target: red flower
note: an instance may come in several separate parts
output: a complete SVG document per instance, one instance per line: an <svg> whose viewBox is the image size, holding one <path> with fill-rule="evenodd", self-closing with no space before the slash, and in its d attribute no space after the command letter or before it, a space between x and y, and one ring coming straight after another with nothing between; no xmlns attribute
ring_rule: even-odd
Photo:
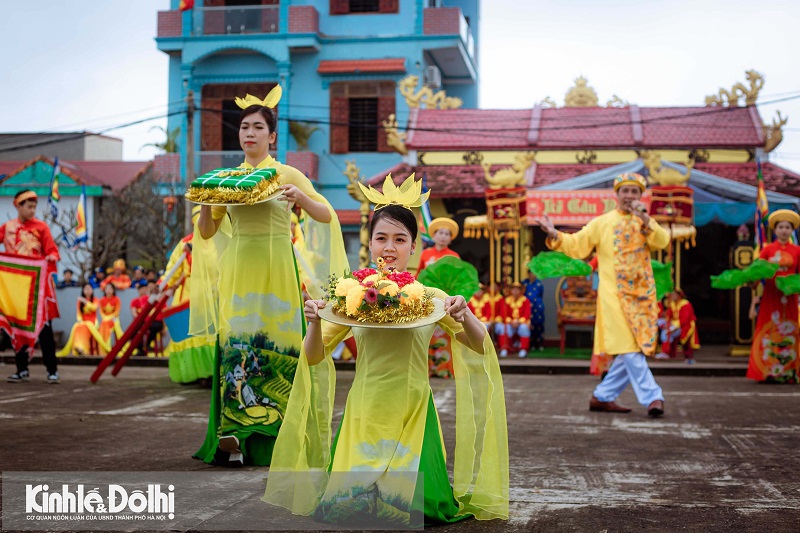
<svg viewBox="0 0 800 533"><path fill-rule="evenodd" d="M370 268L365 268L353 272L352 274L354 278L356 278L360 283L365 278L370 275L377 274L377 270Z"/></svg>
<svg viewBox="0 0 800 533"><path fill-rule="evenodd" d="M365 292L364 296L364 300L369 304L373 304L377 302L379 292L373 287L369 287Z"/></svg>
<svg viewBox="0 0 800 533"><path fill-rule="evenodd" d="M386 278L394 282L401 288L415 281L414 276L410 273L406 271L402 272L391 272Z"/></svg>

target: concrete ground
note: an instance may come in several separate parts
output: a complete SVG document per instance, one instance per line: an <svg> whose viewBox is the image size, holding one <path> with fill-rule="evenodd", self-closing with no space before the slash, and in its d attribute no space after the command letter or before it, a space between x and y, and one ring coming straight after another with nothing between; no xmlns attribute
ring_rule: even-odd
<svg viewBox="0 0 800 533"><path fill-rule="evenodd" d="M659 376L666 398L666 417L651 420L628 389L619 402L634 407L632 414L589 413L588 400L598 378L586 375L531 375L509 374L504 376L509 432L511 499L511 519L507 522L471 520L436 529L440 531L565 531L616 532L620 531L777 532L800 531L800 473L796 465L800 435L800 387L758 384L736 377ZM104 376L96 386L88 382L92 366L61 365L62 384L47 386L42 365L32 365L32 382L20 384L0 383L0 470L5 471L164 471L224 474L226 469L208 466L190 457L203 441L210 390L169 382L164 367L126 367L118 377ZM184 521L179 530L269 530L297 528L301 523L284 513L270 512L260 500L265 469L249 467L232 471L228 488L232 497ZM455 414L454 382L435 379L432 385L451 459ZM354 375L350 372L338 372L336 416L341 416L344 398ZM0 365L1 376L13 373L12 365ZM249 483L242 482L241 474L252 473Z"/></svg>

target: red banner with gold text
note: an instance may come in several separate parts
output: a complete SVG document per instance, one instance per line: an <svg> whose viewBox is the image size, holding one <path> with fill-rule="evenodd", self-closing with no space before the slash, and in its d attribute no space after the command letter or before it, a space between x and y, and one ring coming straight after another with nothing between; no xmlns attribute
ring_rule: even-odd
<svg viewBox="0 0 800 533"><path fill-rule="evenodd" d="M534 217L547 214L556 226L582 226L596 217L617 207L616 193L612 190L604 189L597 190L587 189L572 191L546 191L528 190L526 200L527 221L529 225L536 225ZM651 192L646 190L642 197L642 201L649 207L651 200Z"/></svg>

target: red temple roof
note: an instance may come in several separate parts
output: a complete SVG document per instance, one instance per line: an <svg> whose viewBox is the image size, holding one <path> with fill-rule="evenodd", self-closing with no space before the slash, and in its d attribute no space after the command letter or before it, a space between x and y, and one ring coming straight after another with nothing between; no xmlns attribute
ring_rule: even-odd
<svg viewBox="0 0 800 533"><path fill-rule="evenodd" d="M637 107L544 108L536 106L526 110L495 110L461 109L451 110L413 109L409 118L407 147L421 151L429 150L568 149L617 148L753 148L764 144L761 119L755 107Z"/></svg>
<svg viewBox="0 0 800 533"><path fill-rule="evenodd" d="M482 197L486 188L483 168L478 165L427 166L414 167L401 163L368 179L367 183L379 188L387 173L391 172L395 184L399 186L408 175L415 171L418 178L425 178L427 187L431 189L433 198ZM528 183L528 188L535 188L591 173L615 165L609 164L536 164L532 183ZM755 162L751 163L698 163L694 166L696 170L724 178L755 186L757 172ZM762 163L762 170L766 189L773 191L800 196L800 175L771 163ZM492 166L492 172L507 165Z"/></svg>

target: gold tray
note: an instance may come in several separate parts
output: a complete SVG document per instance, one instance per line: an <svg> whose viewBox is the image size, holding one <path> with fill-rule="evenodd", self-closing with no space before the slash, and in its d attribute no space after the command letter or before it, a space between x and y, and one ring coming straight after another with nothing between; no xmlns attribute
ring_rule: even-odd
<svg viewBox="0 0 800 533"><path fill-rule="evenodd" d="M337 324L353 327L374 328L397 329L409 329L421 327L437 322L445 316L444 305L444 301L439 298L433 298L434 309L429 315L417 319L413 321L398 323L381 323L361 322L355 319L339 315L332 310L333 303L327 302L325 307L319 310L319 316L324 320Z"/></svg>

